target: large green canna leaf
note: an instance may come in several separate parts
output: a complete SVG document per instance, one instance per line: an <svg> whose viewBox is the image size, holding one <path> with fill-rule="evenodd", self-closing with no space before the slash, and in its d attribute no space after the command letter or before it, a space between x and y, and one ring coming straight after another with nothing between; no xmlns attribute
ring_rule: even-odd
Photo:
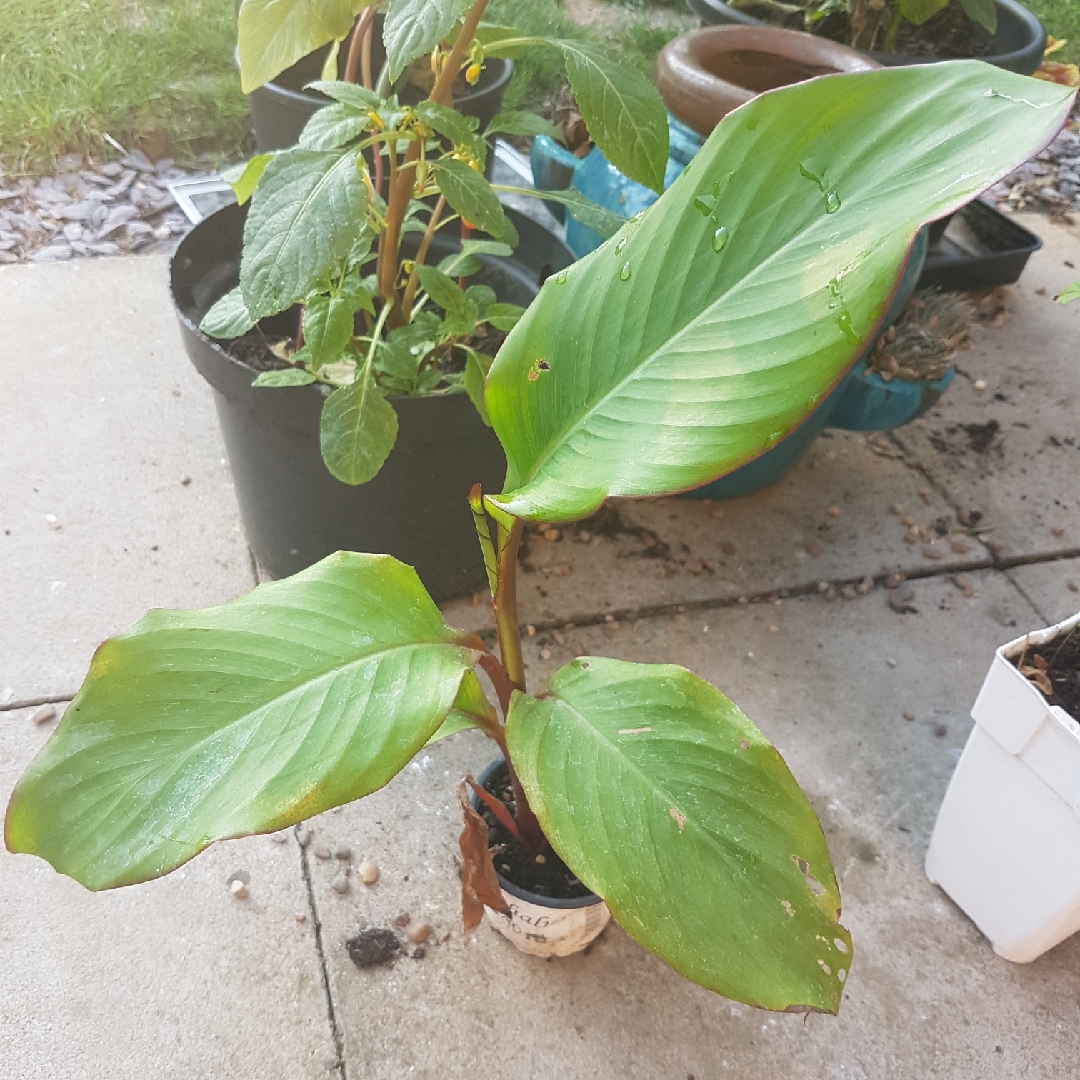
<svg viewBox="0 0 1080 1080"><path fill-rule="evenodd" d="M582 657L556 672L539 700L515 693L506 725L507 746L527 796L550 842L574 873L606 902L625 931L693 981L748 1004L776 1010L804 1007L836 1013L851 957L851 935L839 924L840 898L822 832L813 811L780 756L756 728L721 692L683 668Z"/></svg>
<svg viewBox="0 0 1080 1080"><path fill-rule="evenodd" d="M919 226L956 208L1048 142L1068 114L1073 92L969 60L823 78L762 95L726 117L680 179L649 209L605 245L548 282L501 349L487 382L487 409L508 457L507 493L496 500L518 517L570 520L591 513L607 495L654 495L697 486L752 460L807 416L853 362L881 319Z"/></svg>
<svg viewBox="0 0 1080 1080"><path fill-rule="evenodd" d="M323 151L295 149L280 153L268 163L256 189L245 224L240 286L248 312L255 320L281 311L318 289L323 276L342 262L365 227L366 190L356 163L356 150Z"/></svg>
<svg viewBox="0 0 1080 1080"><path fill-rule="evenodd" d="M311 52L332 40L342 40L347 36L356 14L371 4L371 0L244 0L238 18L238 47L243 92L248 93L270 80Z"/></svg>
<svg viewBox="0 0 1080 1080"><path fill-rule="evenodd" d="M93 890L129 884L166 874L215 840L280 828L367 794L388 782L440 726L477 656L443 620L412 569L389 557L341 552L288 580L265 585L229 604L200 611L154 611L97 649L85 682L57 730L18 783L6 814L5 838L10 851L34 853Z"/></svg>

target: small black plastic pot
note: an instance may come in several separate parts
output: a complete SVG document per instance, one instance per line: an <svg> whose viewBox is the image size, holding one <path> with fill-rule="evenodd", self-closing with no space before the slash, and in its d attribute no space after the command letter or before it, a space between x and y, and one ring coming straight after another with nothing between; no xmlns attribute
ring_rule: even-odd
<svg viewBox="0 0 1080 1080"><path fill-rule="evenodd" d="M245 209L234 205L215 213L193 229L178 248L170 264L170 285L184 346L195 367L212 386L248 545L267 572L276 578L292 575L339 549L389 554L413 566L436 602L462 596L481 588L487 580L466 495L475 482L494 492L501 489L506 467L501 446L465 394L390 398L400 423L397 441L381 471L370 482L353 488L335 479L327 470L320 451L319 420L327 390L317 385L282 388L252 388L257 373L197 328L212 304L238 283ZM546 276L570 264L572 256L562 243L528 218L507 209L522 239L513 258L483 258L484 269L472 280L490 285L504 302L528 305ZM456 240L437 234L432 246L431 262L457 249ZM290 333L289 312L268 329Z"/></svg>
<svg viewBox="0 0 1080 1080"><path fill-rule="evenodd" d="M303 88L322 77L322 70L331 48L328 44L305 57L271 81L253 91L249 97L257 150L261 153L295 146L306 123L316 111L330 102L326 96ZM491 59L486 61L478 83L454 99L454 108L465 115L478 118L481 133L500 111L503 95L513 71L512 60ZM385 57L382 35L383 18L379 15L375 22L372 41L372 66L376 76L383 65ZM425 96L419 89L407 84L398 91L406 104L416 104ZM338 74L343 76L351 37L341 43L338 55Z"/></svg>
<svg viewBox="0 0 1080 1080"><path fill-rule="evenodd" d="M1046 32L1037 18L1017 0L995 0L997 11L997 29L993 35L986 34L991 39L990 54L976 58L995 66L1029 76L1040 66L1046 42ZM717 0L685 0L689 9L707 24L769 25L764 21ZM937 58L903 54L859 50L885 66L904 66L937 62Z"/></svg>

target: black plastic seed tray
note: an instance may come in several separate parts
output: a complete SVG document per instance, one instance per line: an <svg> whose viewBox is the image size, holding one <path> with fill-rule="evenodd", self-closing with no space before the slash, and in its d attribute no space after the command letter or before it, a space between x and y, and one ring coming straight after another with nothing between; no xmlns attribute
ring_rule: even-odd
<svg viewBox="0 0 1080 1080"><path fill-rule="evenodd" d="M1030 255L1041 248L1042 240L1030 231L981 201L975 201L958 210L948 222L942 234L931 242L917 287L939 286L946 289L960 291L983 289L1012 284L1018 280Z"/></svg>

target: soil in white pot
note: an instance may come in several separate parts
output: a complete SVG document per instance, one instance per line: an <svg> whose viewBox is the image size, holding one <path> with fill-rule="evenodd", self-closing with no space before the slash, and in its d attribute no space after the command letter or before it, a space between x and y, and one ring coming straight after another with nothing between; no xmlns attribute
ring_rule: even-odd
<svg viewBox="0 0 1080 1080"><path fill-rule="evenodd" d="M1050 705L1062 707L1071 717L1080 719L1080 625L1063 636L1042 644L1029 644L1012 660L1016 667L1044 694Z"/></svg>

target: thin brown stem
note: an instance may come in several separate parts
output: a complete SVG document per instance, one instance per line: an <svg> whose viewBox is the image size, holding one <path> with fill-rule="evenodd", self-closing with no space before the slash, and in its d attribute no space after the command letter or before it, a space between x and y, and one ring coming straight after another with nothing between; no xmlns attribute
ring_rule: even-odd
<svg viewBox="0 0 1080 1080"><path fill-rule="evenodd" d="M517 557L523 526L522 519L516 519L508 531L499 525L498 586L494 599L497 631L502 662L513 686L522 692L526 690L520 631L518 624L516 589L516 571Z"/></svg>
<svg viewBox="0 0 1080 1080"><path fill-rule="evenodd" d="M366 8L358 15L354 26L347 58L343 81L350 83L356 83L365 39L369 38L372 26L377 9L377 3Z"/></svg>
<svg viewBox="0 0 1080 1080"><path fill-rule="evenodd" d="M364 36L362 43L361 71L362 83L365 89L371 90L373 86L372 55L372 43L374 35L373 25ZM372 10L376 9L377 5L373 5Z"/></svg>
<svg viewBox="0 0 1080 1080"><path fill-rule="evenodd" d="M406 322L411 320L412 307L419 285L419 279L416 267L424 263L434 235L437 228L439 219L446 205L445 197L440 195L431 215L417 252L414 268L410 274L404 294L402 305Z"/></svg>
<svg viewBox="0 0 1080 1080"><path fill-rule="evenodd" d="M470 47L489 0L477 0L466 16L461 31L451 52L443 66L430 96L431 102L448 106L452 105L452 86L463 64L467 51Z"/></svg>

